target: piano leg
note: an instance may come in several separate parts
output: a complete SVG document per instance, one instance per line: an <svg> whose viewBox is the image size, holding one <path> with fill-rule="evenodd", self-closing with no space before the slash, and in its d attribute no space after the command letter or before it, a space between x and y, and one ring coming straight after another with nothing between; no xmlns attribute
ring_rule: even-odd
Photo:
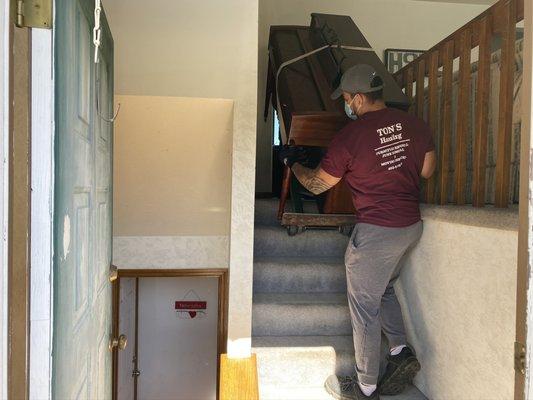
<svg viewBox="0 0 533 400"><path fill-rule="evenodd" d="M289 191L290 186L291 174L291 169L287 166L285 166L284 169L282 184L280 197L280 201L278 210L278 214L277 216L278 220L281 220L285 209L285 206Z"/></svg>

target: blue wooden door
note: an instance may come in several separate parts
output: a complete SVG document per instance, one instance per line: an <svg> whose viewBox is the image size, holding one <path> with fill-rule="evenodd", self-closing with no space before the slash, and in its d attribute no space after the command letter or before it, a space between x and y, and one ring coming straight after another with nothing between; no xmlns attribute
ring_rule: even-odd
<svg viewBox="0 0 533 400"><path fill-rule="evenodd" d="M112 237L112 125L99 117L96 107L97 95L101 114L110 116L113 105L113 44L110 32L102 11L102 42L99 64L95 64L92 37L94 22L94 0L56 0L55 43L55 100L56 104L54 242L54 268L53 395L53 399L111 399L111 354L109 348L112 324L112 284L109 279Z"/></svg>

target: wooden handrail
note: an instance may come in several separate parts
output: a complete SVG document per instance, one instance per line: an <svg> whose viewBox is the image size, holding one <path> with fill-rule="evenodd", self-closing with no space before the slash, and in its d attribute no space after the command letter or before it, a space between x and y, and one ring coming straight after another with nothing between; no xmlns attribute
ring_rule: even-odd
<svg viewBox="0 0 533 400"><path fill-rule="evenodd" d="M429 203L447 204L450 194L455 204L466 204L467 144L470 114L471 81L472 77L471 50L479 45L477 89L474 100L474 127L472 197L472 205L480 207L485 205L487 140L490 84L491 43L493 35L500 35L502 40L500 62L500 86L497 131L496 140L495 205L499 207L507 207L509 202L510 180L513 99L515 65L516 23L524 19L524 0L501 0L394 74L396 80L412 102L410 112L426 120L432 129L436 143L439 143L438 170L434 177L426 183L424 194L425 200ZM459 56L458 90L455 147L451 149L452 115L453 61ZM448 166L452 153L454 162L455 177L453 190L448 194L449 180ZM439 67L442 67L441 92L442 100L439 114ZM423 112L427 95L428 103L427 113ZM416 94L413 93L413 87L416 83ZM437 198L437 187L441 198ZM438 133L439 119L441 128Z"/></svg>
<svg viewBox="0 0 533 400"><path fill-rule="evenodd" d="M438 43L429 49L410 63L394 73L394 76L402 78L406 70L411 68L419 62L425 60L427 66L427 60L433 51L442 49L448 42L452 41L457 44L461 41L461 36L464 30L469 29L472 33L471 48L477 47L480 42L480 35L482 20L488 18L492 21L492 26L491 30L493 34L497 34L502 33L505 29L505 24L504 11L510 1L515 3L515 8L516 24L524 19L524 0L500 0L492 6ZM460 52L456 46L454 51L453 58L460 57ZM438 67L443 66L444 60L440 53ZM399 81L401 87L403 82Z"/></svg>

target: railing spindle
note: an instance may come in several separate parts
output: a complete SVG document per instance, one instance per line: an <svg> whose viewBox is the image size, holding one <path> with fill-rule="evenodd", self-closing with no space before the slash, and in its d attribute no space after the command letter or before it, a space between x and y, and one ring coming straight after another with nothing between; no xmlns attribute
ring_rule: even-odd
<svg viewBox="0 0 533 400"><path fill-rule="evenodd" d="M476 100L475 107L475 125L473 155L473 206L481 207L485 206L486 177L488 120L490 91L490 70L491 56L492 26L490 17L488 16L480 21L479 34L479 53Z"/></svg>
<svg viewBox="0 0 533 400"><path fill-rule="evenodd" d="M510 170L512 125L513 98L514 80L514 71L515 67L514 60L516 29L515 17L516 9L516 5L515 0L510 0L504 8L502 16L504 22L504 26L502 30L502 40L500 78L499 117L497 144L496 171L495 178L496 191L495 194L495 203L496 207L507 207L509 202Z"/></svg>
<svg viewBox="0 0 533 400"><path fill-rule="evenodd" d="M438 136L438 81L439 55L439 51L435 51L431 53L429 60L429 89L428 112L428 122L432 132L434 140L436 141ZM437 178L436 174L428 180L426 184L426 201L429 203L435 203L435 190Z"/></svg>
<svg viewBox="0 0 533 400"><path fill-rule="evenodd" d="M414 111L413 98L413 70L414 69L410 68L404 71L404 75L405 91L409 101L409 113L413 113Z"/></svg>
<svg viewBox="0 0 533 400"><path fill-rule="evenodd" d="M466 176L467 146L467 137L469 122L471 79L471 29L465 29L460 40L459 86L457 116L457 123L455 147L455 179L454 200L457 205L464 205L466 202Z"/></svg>
<svg viewBox="0 0 533 400"><path fill-rule="evenodd" d="M419 118L424 118L424 107L425 85L425 60L423 59L418 62L417 69L416 93L416 113Z"/></svg>
<svg viewBox="0 0 533 400"><path fill-rule="evenodd" d="M441 116L441 121L442 129L440 145L440 205L448 204L448 191L449 167L451 146L452 124L452 99L453 77L454 43L454 41L449 41L445 46L443 58L443 72L442 95L442 100L443 108Z"/></svg>
<svg viewBox="0 0 533 400"><path fill-rule="evenodd" d="M419 118L424 119L424 111L425 89L425 73L426 75L425 66L425 60L422 58L418 60L417 65L416 93L416 114ZM427 185L424 185L422 189L421 196L422 199L427 200Z"/></svg>

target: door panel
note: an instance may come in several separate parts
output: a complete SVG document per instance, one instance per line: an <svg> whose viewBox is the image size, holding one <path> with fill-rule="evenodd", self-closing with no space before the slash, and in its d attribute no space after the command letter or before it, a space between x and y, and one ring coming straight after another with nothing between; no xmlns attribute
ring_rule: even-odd
<svg viewBox="0 0 533 400"><path fill-rule="evenodd" d="M118 400L135 400L135 378L132 373L135 367L135 360L136 356L135 352L136 332L136 278L120 278L120 285L119 312L119 331L128 337L128 347L118 355L118 370L117 387L118 385L117 396Z"/></svg>
<svg viewBox="0 0 533 400"><path fill-rule="evenodd" d="M94 0L56 0L55 43L55 90L56 108L54 246L54 288L53 399L111 399L111 353L108 348L111 337L112 314L109 272L112 244L112 125L99 118L96 108L96 98L98 94L102 114L109 116L112 110L113 92L113 41L102 11L102 45L99 64L95 65L91 31L94 24ZM96 80L98 75L101 79L98 86Z"/></svg>
<svg viewBox="0 0 533 400"><path fill-rule="evenodd" d="M217 373L217 350L219 289L217 278L209 277L139 277L138 295L138 365L140 372L138 380L138 399L165 400L216 399ZM192 316L187 313L177 313L175 309L175 301L206 301L207 307L204 313L199 313Z"/></svg>

